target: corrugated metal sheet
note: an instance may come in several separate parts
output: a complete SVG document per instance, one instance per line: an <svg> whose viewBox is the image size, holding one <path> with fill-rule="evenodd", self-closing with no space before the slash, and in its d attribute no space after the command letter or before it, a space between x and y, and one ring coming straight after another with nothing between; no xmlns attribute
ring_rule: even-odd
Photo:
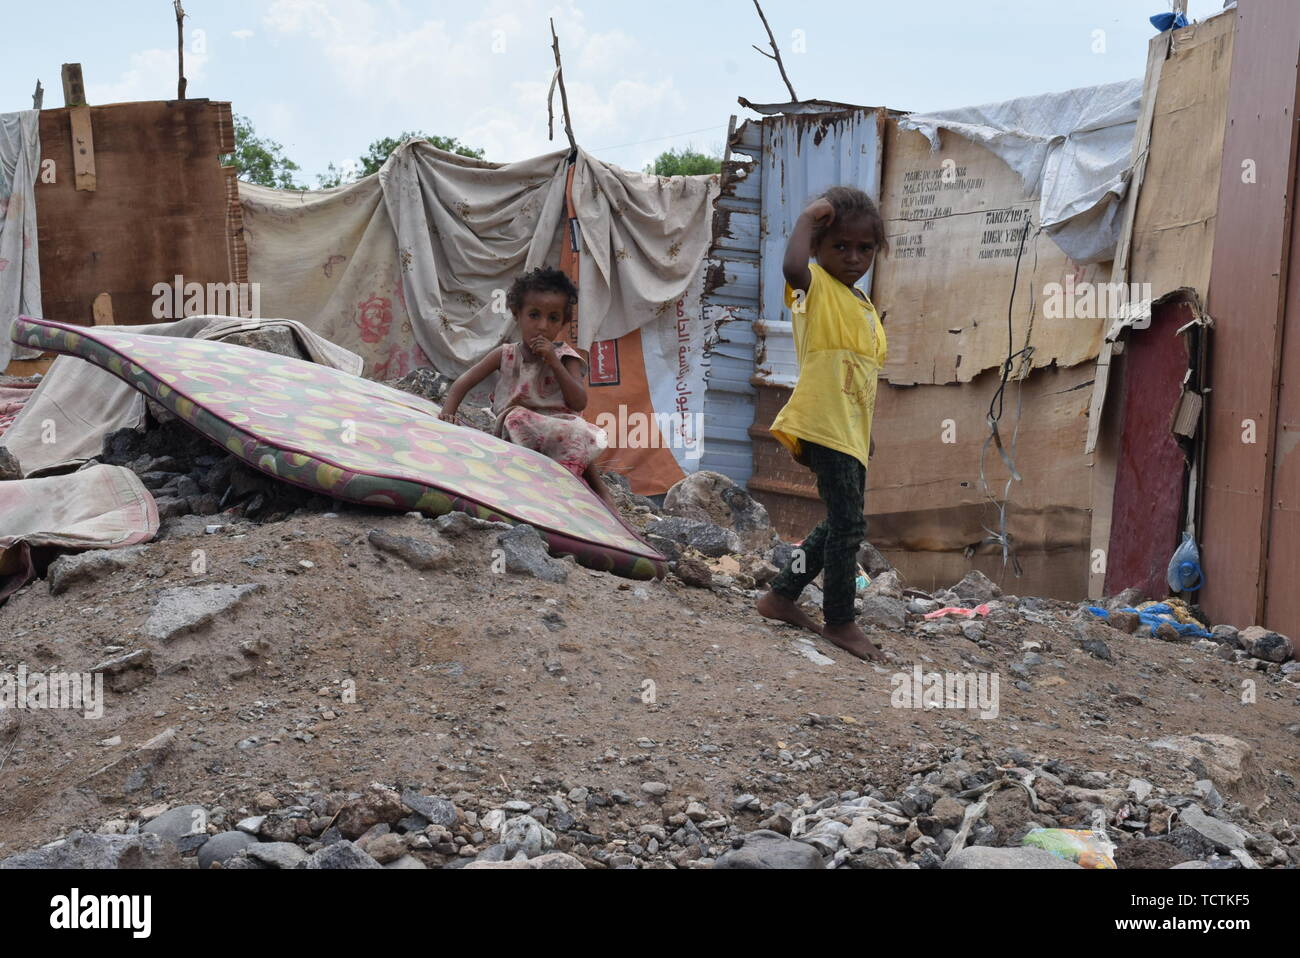
<svg viewBox="0 0 1300 958"><path fill-rule="evenodd" d="M878 201L880 191L883 111L864 108L831 113L772 116L763 121L761 228L761 304L756 361L759 382L791 388L799 377L791 326L784 303L785 282L782 270L785 247L801 212L814 197L834 185L857 186ZM869 294L872 276L869 272L860 285Z"/></svg>
<svg viewBox="0 0 1300 958"><path fill-rule="evenodd" d="M760 216L762 131L759 124L747 121L738 129L729 136L729 156L724 164L722 190L716 204L713 245L703 301L705 320L709 327L705 377L705 443L700 468L725 474L740 484L747 484L753 469L750 429L754 420L754 389L752 385L755 345L754 325L759 313Z"/></svg>

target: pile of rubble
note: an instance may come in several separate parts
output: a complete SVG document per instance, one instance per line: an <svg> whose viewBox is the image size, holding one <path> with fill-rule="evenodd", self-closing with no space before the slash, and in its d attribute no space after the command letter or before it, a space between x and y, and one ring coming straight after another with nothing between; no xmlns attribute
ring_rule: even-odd
<svg viewBox="0 0 1300 958"><path fill-rule="evenodd" d="M1083 831L1117 868L1274 868L1300 865L1296 829L1286 821L1255 822L1250 807L1222 796L1248 793L1259 772L1248 744L1225 736L1184 736L1157 743L1184 765L1188 782L1164 789L1144 779L1115 780L1111 775L1008 749L994 756L979 748L936 750L929 761L916 754L910 782L893 796L871 785L815 799L805 793L788 801L766 802L753 793L737 794L726 808L711 808L697 796L676 797L668 784L647 780L636 795L538 778L509 798L461 791L444 797L416 787L373 784L359 793L324 793L303 782L239 802L152 807L0 862L0 869L67 867L183 867L241 869L471 868L475 869L794 868L1077 868L1073 861L1021 843L1038 828Z"/></svg>

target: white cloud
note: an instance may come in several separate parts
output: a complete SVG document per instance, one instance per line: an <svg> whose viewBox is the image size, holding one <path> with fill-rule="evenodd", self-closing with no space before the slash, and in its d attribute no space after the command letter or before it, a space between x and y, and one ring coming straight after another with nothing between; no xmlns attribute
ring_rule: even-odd
<svg viewBox="0 0 1300 958"><path fill-rule="evenodd" d="M554 67L549 20L553 16L563 51L570 105L580 144L585 146L642 139L648 129L657 133L687 103L670 78L653 69L653 52L621 30L592 31L582 8L573 0L490 0L463 16L420 17L410 13L424 4L404 6L397 0L272 0L262 24L284 40L311 43L314 54L339 84L343 99L370 104L378 117L393 115L404 129L423 128L485 149L489 159L507 163L565 147L566 141L558 117L555 143L546 140L546 95Z"/></svg>
<svg viewBox="0 0 1300 958"><path fill-rule="evenodd" d="M245 41L253 37L255 34L253 30L245 29L241 29L232 32L232 36L242 41Z"/></svg>
<svg viewBox="0 0 1300 958"><path fill-rule="evenodd" d="M116 81L98 82L91 80L87 83L87 99L93 105L138 101L171 100L177 97L178 87L177 49L151 49L132 54L131 65ZM206 68L210 57L206 54L197 54L186 50L185 71L191 95L198 95L194 88L206 79Z"/></svg>

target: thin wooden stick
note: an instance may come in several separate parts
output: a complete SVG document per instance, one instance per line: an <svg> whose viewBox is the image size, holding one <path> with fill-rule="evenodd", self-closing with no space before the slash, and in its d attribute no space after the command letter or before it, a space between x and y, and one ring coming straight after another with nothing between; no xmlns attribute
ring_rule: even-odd
<svg viewBox="0 0 1300 958"><path fill-rule="evenodd" d="M559 39L555 29L553 17L550 22L553 36L553 48L557 72L558 84L560 89L566 133L572 150L577 151L576 140L573 131L563 72Z"/></svg>
<svg viewBox="0 0 1300 958"><path fill-rule="evenodd" d="M44 89L40 80L38 79L35 91L33 95L33 110L41 110L43 106Z"/></svg>
<svg viewBox="0 0 1300 958"><path fill-rule="evenodd" d="M178 35L178 100L186 100L187 82L184 69L184 28L183 23L186 16L181 0L174 0L174 8L176 16Z"/></svg>
<svg viewBox="0 0 1300 958"><path fill-rule="evenodd" d="M773 50L772 54L767 53L756 46L754 48L760 53L776 61L782 77L789 91L793 102L800 102L798 97L789 78L780 54L780 50L777 44L772 30L758 0L754 0L755 6L766 30Z"/></svg>

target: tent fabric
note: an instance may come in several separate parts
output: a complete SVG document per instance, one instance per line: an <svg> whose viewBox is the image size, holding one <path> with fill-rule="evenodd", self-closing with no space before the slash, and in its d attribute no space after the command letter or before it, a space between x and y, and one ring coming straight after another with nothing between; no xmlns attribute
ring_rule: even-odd
<svg viewBox="0 0 1300 958"><path fill-rule="evenodd" d="M40 162L39 111L0 114L0 373L6 368L12 359L29 359L38 355L28 350L15 348L8 331L13 321L20 314L39 315L42 310L35 196L35 184Z"/></svg>
<svg viewBox="0 0 1300 958"><path fill-rule="evenodd" d="M265 312L294 317L328 338L362 355L371 379L392 380L425 365L454 377L515 334L504 296L515 279L530 269L560 263L561 243L570 242L564 205L569 153L562 151L506 165L449 154L420 139L401 146L378 173L343 188L309 193L278 191L240 183L251 280L260 284ZM582 246L578 346L588 350L598 340L616 339L663 317L689 289L711 242L713 202L719 189L717 176L662 178L612 167L579 150L575 163L575 206Z"/></svg>
<svg viewBox="0 0 1300 958"><path fill-rule="evenodd" d="M120 429L141 427L145 414L145 397L118 378L79 359L59 356L0 442L17 458L25 476L72 468L100 454L104 437ZM362 358L328 341L295 321L272 319L234 319L223 316L198 316L164 324L112 328L125 333L212 340L262 327L286 327L292 330L304 352L315 362L356 375L361 371Z"/></svg>
<svg viewBox="0 0 1300 958"><path fill-rule="evenodd" d="M71 550L118 549L153 540L158 530L159 520L155 501L135 474L126 468L96 464L78 472L62 476L0 482L0 570L0 601L19 588L34 574L30 550L42 547Z"/></svg>
<svg viewBox="0 0 1300 958"><path fill-rule="evenodd" d="M1028 193L1041 193L1040 223L1069 257L1079 263L1101 262L1113 257L1121 226L1122 199L1127 191L1133 141L1141 106L1142 79L1016 99L1007 102L901 117L899 127L922 132L937 151L943 129L985 146L1021 175Z"/></svg>
<svg viewBox="0 0 1300 958"><path fill-rule="evenodd" d="M127 334L110 326L85 328L23 318L14 332L27 345L81 357L116 376L164 406L190 426L249 465L276 478L337 499L400 511L442 515L455 509L486 519L533 526L557 554L573 555L583 565L640 580L664 576L668 562L627 528L584 483L547 457L480 432L441 422L435 405L416 396L321 365L219 342Z"/></svg>

